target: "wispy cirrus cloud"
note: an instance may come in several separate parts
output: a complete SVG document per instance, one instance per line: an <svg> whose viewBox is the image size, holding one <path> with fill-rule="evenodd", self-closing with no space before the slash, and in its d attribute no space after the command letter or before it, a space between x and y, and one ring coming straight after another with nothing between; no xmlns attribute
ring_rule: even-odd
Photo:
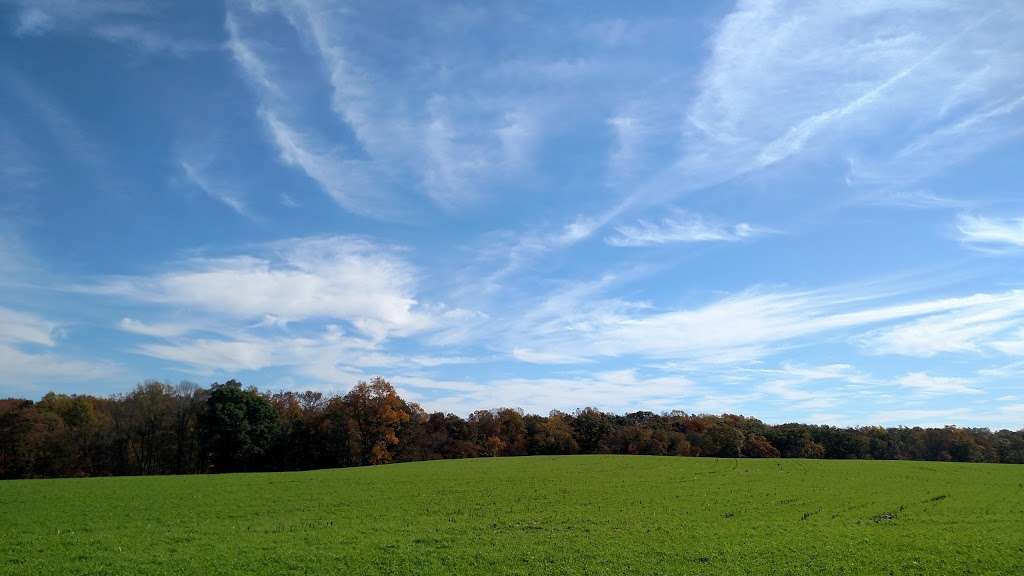
<svg viewBox="0 0 1024 576"><path fill-rule="evenodd" d="M858 188L875 188L889 191L896 201L907 196L905 189L917 186L919 182L952 166L969 160L990 148L1024 135L1024 100L1022 78L1013 79L1000 76L987 89L991 91L986 100L975 104L978 108L948 120L932 130L918 136L899 149L882 158L850 157L847 182ZM955 199L941 199L933 196L927 199L932 206L956 203ZM1024 47L1018 46L1015 59L1024 58ZM1005 97L999 92L1014 90L1018 93ZM1024 21L1024 17L1017 17L1017 21ZM954 113L948 110L943 116Z"/></svg>
<svg viewBox="0 0 1024 576"><path fill-rule="evenodd" d="M14 26L15 33L21 35L38 35L61 29L74 29L90 26L111 18L144 16L151 13L152 7L143 2L128 0L98 0L90 2L78 2L58 0L14 0L9 2L16 7Z"/></svg>
<svg viewBox="0 0 1024 576"><path fill-rule="evenodd" d="M1024 248L1024 217L1010 218L989 217L966 214L961 214L957 221L957 229L960 235L960 240L966 244L992 249L1007 248Z"/></svg>
<svg viewBox="0 0 1024 576"><path fill-rule="evenodd" d="M656 222L641 220L634 225L617 226L614 234L605 238L605 242L612 246L623 247L633 247L657 245L672 243L725 242L734 242L768 234L770 230L745 223L729 225L695 214L675 209L671 214Z"/></svg>
<svg viewBox="0 0 1024 576"><path fill-rule="evenodd" d="M120 330L131 333L146 336L167 338L179 336L192 331L194 327L187 324L175 323L147 323L133 318L125 317L118 322L117 326Z"/></svg>
<svg viewBox="0 0 1024 576"><path fill-rule="evenodd" d="M813 412L836 408L863 395L872 377L846 362L822 365L805 365L784 363L776 368L738 368L724 375L747 384L760 403L783 403L790 409Z"/></svg>
<svg viewBox="0 0 1024 576"><path fill-rule="evenodd" d="M4 395L4 386L13 386L17 383L32 385L36 383L46 384L59 380L92 381L117 375L123 372L122 367L113 362L102 360L85 360L67 356L59 351L62 331L60 324L32 313L0 307L0 396ZM43 347L43 351L31 349L33 347Z"/></svg>
<svg viewBox="0 0 1024 576"><path fill-rule="evenodd" d="M51 347L56 344L54 333L57 328L57 324L32 314L15 310L8 308L0 307L0 342L9 343L25 343L36 344Z"/></svg>
<svg viewBox="0 0 1024 576"><path fill-rule="evenodd" d="M1024 323L1024 294L1019 291L1010 291L1005 293L981 294L970 297L968 305L950 311L929 316L909 322L869 332L857 339L867 351L877 354L891 354L927 358L946 353L978 353L991 348L999 335Z"/></svg>
<svg viewBox="0 0 1024 576"><path fill-rule="evenodd" d="M765 358L831 335L835 338L857 341L877 352L924 356L956 351L977 351L995 348L994 338L1022 322L1020 311L1024 301L1018 291L890 303L892 294L860 294L855 290L840 288L803 292L770 291L753 289L691 307L655 307L649 303L610 298L602 293L614 283L604 282L571 289L528 304L531 313L506 321L492 319L489 325L500 336L499 341L530 343L530 348L561 358L588 360L627 357L688 361L700 364L739 364Z"/></svg>
<svg viewBox="0 0 1024 576"><path fill-rule="evenodd" d="M72 114L64 102L42 84L12 68L4 67L3 71L7 86L25 108L29 116L53 142L59 152L72 164L83 170L100 185L106 184L109 172L107 159L102 149L82 125L79 118ZM45 172L37 168L31 171L41 178L45 177ZM16 154L22 151L21 141L18 146L10 150ZM21 158L26 159L27 154Z"/></svg>
<svg viewBox="0 0 1024 576"><path fill-rule="evenodd" d="M0 344L0 382L32 386L41 385L48 386L57 381L69 381L77 383L89 382L121 376L125 373L124 368L112 361L78 359L55 353L45 352L28 352L9 345ZM0 393L5 389L0 385Z"/></svg>
<svg viewBox="0 0 1024 576"><path fill-rule="evenodd" d="M194 163L187 160L180 160L180 168L189 181L198 187L210 197L224 204L242 216L251 217L249 210L239 194L223 184L214 184L204 170Z"/></svg>
<svg viewBox="0 0 1024 576"><path fill-rule="evenodd" d="M587 360L581 357L558 355L560 354L535 350L528 348L514 348L511 353L512 357L519 361L534 364L550 365L553 364L578 364L587 362Z"/></svg>
<svg viewBox="0 0 1024 576"><path fill-rule="evenodd" d="M215 43L170 34L160 28L158 19L159 11L152 3L127 0L97 0L86 2L58 0L9 0L16 8L13 31L17 36L27 37L58 33L84 35L112 43L128 45L146 53L162 53L180 57L220 49Z"/></svg>
<svg viewBox="0 0 1024 576"><path fill-rule="evenodd" d="M315 128L305 130L299 127L301 112L305 105L300 104L303 96L285 91L286 82L279 80L273 66L258 52L269 51L269 47L246 36L235 12L229 11L226 16L225 27L228 34L227 47L246 78L255 89L260 102L259 115L283 163L298 168L312 180L340 206L357 214L394 217L394 210L386 208L380 183L372 178L376 169L372 161L356 158L342 146L330 142ZM377 180L387 181L383 174Z"/></svg>
<svg viewBox="0 0 1024 576"><path fill-rule="evenodd" d="M452 381L412 376L396 375L393 379L395 384L411 398L423 402L430 409L466 414L481 407L519 407L529 411L544 413L553 409L569 411L580 407L581 398L585 398L588 404L602 409L622 412L632 410L669 410L695 401L697 396L695 383L682 374L662 375L645 374L635 370L606 370L584 375L566 375L541 378L501 378L478 382Z"/></svg>
<svg viewBox="0 0 1024 576"><path fill-rule="evenodd" d="M329 144L314 141L311 137L283 119L273 107L262 110L260 114L284 163L298 168L318 184L338 204L354 213L384 218L393 218L399 214L393 204L389 206L383 200L388 197L380 188L382 182L390 180L389 176L380 172L375 164L341 155Z"/></svg>
<svg viewBox="0 0 1024 576"><path fill-rule="evenodd" d="M27 190L37 187L41 180L42 172L30 148L22 140L15 136L14 131L5 119L0 118L0 175L11 190Z"/></svg>
<svg viewBox="0 0 1024 576"><path fill-rule="evenodd" d="M444 56L428 54L439 49L436 24L420 23L418 33L401 41L423 45L428 52L398 65L389 55L376 53L367 45L353 46L351 38L356 35L352 13L335 4L315 0L304 2L281 1L261 5L256 9L237 4L229 8L226 23L229 50L260 95L263 117L285 162L300 168L345 208L364 215L374 215L390 203L380 199L418 192L448 210L475 201L483 184L501 179L529 165L534 138L542 126L538 119L539 104L528 105L509 79L494 87L480 81L486 70L447 67ZM289 58L301 58L303 65L318 69L329 92L329 110L343 130L324 130L322 122L306 122L301 108L323 106L319 99L307 100L305 90L284 80ZM264 41L250 22L277 13L302 40L301 46L290 47ZM379 59L386 58L389 66L381 68ZM466 80L457 83L453 75Z"/></svg>
<svg viewBox="0 0 1024 576"><path fill-rule="evenodd" d="M156 54L164 53L179 57L185 57L198 53L214 51L221 49L217 44L186 38L181 38L169 35L163 32L137 24L125 23L118 24L103 24L92 27L91 34L95 37L113 43L121 43L131 45L144 52Z"/></svg>
<svg viewBox="0 0 1024 576"><path fill-rule="evenodd" d="M396 354L388 351L386 342L367 338L358 334L344 332L338 325L326 324L321 330L305 331L300 335L288 331L268 333L248 327L235 327L227 334L220 336L182 337L183 333L174 333L165 325L145 325L146 332L161 331L162 340L141 343L133 349L134 353L170 362L189 372L207 375L249 373L270 369L283 369L305 378L305 386L344 390L354 381L363 380L380 371L399 372L438 368L443 366L473 364L488 361L484 358L435 354Z"/></svg>
<svg viewBox="0 0 1024 576"><path fill-rule="evenodd" d="M896 380L896 384L913 392L925 395L956 394L963 395L973 395L982 394L982 390L974 386L972 381L966 378L933 376L923 372L914 372L905 375Z"/></svg>
<svg viewBox="0 0 1024 576"><path fill-rule="evenodd" d="M849 184L877 201L879 187L901 195L909 185L1021 133L1019 93L1024 74L1018 64L1024 52L1024 45L1016 31L1024 13L1013 3L997 2L980 7L945 2L896 4L878 2L822 5L799 1L744 0L721 22L710 40L710 53L697 82L697 94L686 113L684 149L678 161L637 185L632 193L637 203L657 203L689 191L712 186L808 153L839 153L850 159ZM878 155L862 153L867 142L878 148L875 136L884 130L890 136ZM910 19L916 23L912 30L905 25ZM896 126L910 126L908 130L891 130ZM895 154L900 162L886 161ZM938 92L946 98L929 98Z"/></svg>
<svg viewBox="0 0 1024 576"><path fill-rule="evenodd" d="M991 342L992 347L1008 355L1017 356L1024 356L1024 327L1021 327L1013 332Z"/></svg>

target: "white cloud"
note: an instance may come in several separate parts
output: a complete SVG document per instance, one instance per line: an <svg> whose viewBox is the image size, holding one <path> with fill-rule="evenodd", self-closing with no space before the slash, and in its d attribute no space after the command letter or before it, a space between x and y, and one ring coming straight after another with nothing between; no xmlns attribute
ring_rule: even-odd
<svg viewBox="0 0 1024 576"><path fill-rule="evenodd" d="M409 334L429 328L433 321L419 309L415 298L416 270L396 251L353 237L318 237L292 240L262 246L260 254L192 259L167 272L146 277L113 277L81 290L95 293L129 298L244 319L262 320L268 316L287 322L316 318L334 319L348 322L361 331L379 338L392 334Z"/></svg>
<svg viewBox="0 0 1024 576"><path fill-rule="evenodd" d="M595 218L579 215L560 227L514 233L507 232L493 233L483 237L483 247L479 252L476 259L478 265L467 271L457 290L479 293L491 293L503 287L503 281L508 277L522 270L541 257L557 250L570 247L586 240L615 216L618 212L606 212Z"/></svg>
<svg viewBox="0 0 1024 576"><path fill-rule="evenodd" d="M964 422L971 422L975 425L985 425L1004 429L1019 430L1021 421L1024 417L1024 404L1009 404L982 411L972 408L961 407L953 408L914 408L885 410L874 413L869 419L873 424L906 426L911 425L931 427L939 427L960 424Z"/></svg>
<svg viewBox="0 0 1024 576"><path fill-rule="evenodd" d="M870 377L849 364L840 363L812 366L783 363L779 368L771 369L764 368L746 369L745 372L766 380L768 384L790 386L825 381L833 381L838 380L855 384L863 384L870 381Z"/></svg>
<svg viewBox="0 0 1024 576"><path fill-rule="evenodd" d="M332 89L332 108L353 130L361 145L372 153L379 152L394 144L389 138L399 135L392 132L396 127L388 115L380 113L375 107L383 103L376 98L371 79L367 72L358 68L351 60L348 53L335 36L343 26L333 18L337 13L317 0L282 3L279 8L299 34L303 35L318 52L326 69L326 74Z"/></svg>
<svg viewBox="0 0 1024 576"><path fill-rule="evenodd" d="M767 404L771 401L782 401L785 405L785 410L814 411L836 408L850 397L863 391L864 386L871 382L870 376L845 363L839 363L816 366L797 365L785 363L778 368L772 369L763 368L741 369L737 375L762 395L762 403L767 411ZM847 389L854 385L855 390Z"/></svg>
<svg viewBox="0 0 1024 576"><path fill-rule="evenodd" d="M167 53L181 57L202 51L213 50L214 46L188 38L180 38L169 35L157 29L153 17L155 13L151 3L128 0L91 0L87 2L60 0L8 0L19 7L15 17L14 33L18 36L40 36L51 33L79 33L112 43L127 44L149 53Z"/></svg>
<svg viewBox="0 0 1024 576"><path fill-rule="evenodd" d="M382 192L381 183L389 180L372 161L352 158L344 147L324 141L316 128L305 131L298 127L298 121L290 119L305 105L299 96L287 92L270 63L259 55L258 50L262 47L245 36L234 13L229 11L225 19L225 27L228 34L227 48L256 91L260 101L259 115L284 164L298 168L343 208L358 214L392 219L397 214Z"/></svg>
<svg viewBox="0 0 1024 576"><path fill-rule="evenodd" d="M1014 356L1024 356L1024 328L1020 328L1013 333L991 343L992 347L1006 354Z"/></svg>
<svg viewBox="0 0 1024 576"><path fill-rule="evenodd" d="M239 214L245 216L250 216L247 207L245 203L236 192L227 188L222 185L215 185L211 183L207 175L196 165L186 160L181 160L180 165L187 178L212 198L223 203Z"/></svg>
<svg viewBox="0 0 1024 576"><path fill-rule="evenodd" d="M237 22L232 12L228 11L225 17L225 27L228 37L226 45L236 62L243 70L250 81L254 83L269 97L278 97L282 94L277 84L272 80L268 67L250 46L248 42L243 39Z"/></svg>
<svg viewBox="0 0 1024 576"><path fill-rule="evenodd" d="M382 342L355 335L346 334L336 325L327 325L323 331L305 336L284 335L262 336L244 328L234 330L235 336L227 338L170 338L166 341L140 344L133 351L138 354L169 361L201 374L228 374L272 368L285 368L318 386L327 385L334 389L345 389L359 379L366 379L372 370L409 370L452 365L478 363L487 359L459 356L444 356L424 354L409 354L397 355L386 352Z"/></svg>
<svg viewBox="0 0 1024 576"><path fill-rule="evenodd" d="M1024 78L1019 62L1024 54L1024 44L1018 32L1023 13L1018 5L1007 3L979 7L950 2L892 2L820 3L803 1L743 0L719 25L710 39L710 55L703 67L682 130L683 151L678 160L632 188L637 203L658 203L689 191L716 185L801 155L837 153L850 159L849 184L870 197L878 197L882 188L897 195L920 180L1022 133L1020 85Z"/></svg>
<svg viewBox="0 0 1024 576"><path fill-rule="evenodd" d="M696 397L693 382L681 375L648 377L631 370L597 372L589 375L540 378L517 378L497 379L479 383L455 382L418 377L395 376L393 382L427 409L466 414L478 409L514 407L535 413L546 413L553 409L568 411L589 405L600 409L621 412L640 409L649 410L667 410L680 407Z"/></svg>
<svg viewBox="0 0 1024 576"><path fill-rule="evenodd" d="M262 106L261 114L284 161L303 170L345 208L364 215L381 216L380 211L397 204L386 199L413 191L422 192L442 208L457 208L477 197L482 185L528 166L536 133L540 127L538 108L508 94L484 91L448 80L453 71L436 61L416 59L396 66L391 57L382 69L372 48L349 49L352 14L316 0L276 3L273 8L298 32L303 49L312 48L315 62L329 88L331 111L351 132L353 142L341 142L322 126L322 120L302 110L320 105L318 101L304 100L304 93L283 80L292 64L280 57L281 46L271 51L243 29L242 22L249 14L241 9L229 13L226 23L229 39L227 46L259 94ZM480 71L466 70L467 77L479 81ZM409 82L418 87L415 94L409 94ZM405 37L401 41L415 43L421 39Z"/></svg>
<svg viewBox="0 0 1024 576"><path fill-rule="evenodd" d="M185 38L177 38L156 30L136 24L101 24L93 27L91 32L93 36L112 43L120 43L132 45L145 52L154 53L167 53L179 57L184 57L199 52L209 51L214 49L212 45Z"/></svg>
<svg viewBox="0 0 1024 576"><path fill-rule="evenodd" d="M4 386L44 384L59 380L91 381L113 376L122 373L122 368L113 362L81 360L53 352L33 352L20 349L23 345L35 345L53 349L58 349L57 335L60 331L59 324L32 314L0 307L0 395L4 394Z"/></svg>
<svg viewBox="0 0 1024 576"><path fill-rule="evenodd" d="M562 355L560 354L533 350L525 348L514 348L511 355L516 359L523 362L534 364L575 364L587 361L578 357Z"/></svg>
<svg viewBox="0 0 1024 576"><path fill-rule="evenodd" d="M998 380L1013 379L1019 379L1024 378L1024 360L1003 365L984 368L977 371L978 375L984 377Z"/></svg>
<svg viewBox="0 0 1024 576"><path fill-rule="evenodd" d="M123 373L123 368L113 362L80 360L51 353L28 353L7 345L0 343L0 381L12 386L16 384L22 385L45 384L59 380L71 380L77 383L93 381L117 376Z"/></svg>
<svg viewBox="0 0 1024 576"><path fill-rule="evenodd" d="M443 99L435 96L428 107L430 115L429 120L423 128L424 133L422 139L427 161L424 176L425 184L429 195L442 206L459 205L472 196L470 181L480 172L487 170L489 163L484 150L478 147L461 142L452 122Z"/></svg>
<svg viewBox="0 0 1024 576"><path fill-rule="evenodd" d="M632 115L621 114L608 119L607 123L614 133L616 141L616 147L610 158L610 169L615 179L620 181L633 175L637 170L637 164L640 160L642 147L648 133L653 129L646 125L643 120Z"/></svg>
<svg viewBox="0 0 1024 576"><path fill-rule="evenodd" d="M870 332L858 338L862 346L869 351L877 354L895 354L920 357L933 357L941 353L975 353L983 351L987 347L998 347L993 341L998 335L1024 322L1024 293L1017 291L974 296L963 308Z"/></svg>
<svg viewBox="0 0 1024 576"><path fill-rule="evenodd" d="M43 34L53 26L53 19L49 14L38 8L25 8L18 15L15 33L22 36L27 36Z"/></svg>
<svg viewBox="0 0 1024 576"><path fill-rule="evenodd" d="M516 318L492 320L487 326L508 350L528 344L528 348L561 357L588 359L630 356L645 358L732 364L754 360L775 353L781 348L803 345L811 335L817 340L830 333L845 339L853 337L849 332L881 324L943 316L962 311L970 321L981 322L991 313L1015 314L1013 306L1021 305L1024 299L1018 291L886 304L881 303L887 294L863 295L845 288L810 292L771 292L752 290L724 297L700 306L685 308L655 308L649 304L604 297L602 292L612 285L613 277L597 283L584 283L568 291L555 294L539 301L520 303L531 311ZM863 338L880 349L887 332L881 329ZM912 350L907 344L901 351Z"/></svg>
<svg viewBox="0 0 1024 576"><path fill-rule="evenodd" d="M507 183L532 168L538 140L563 107L578 107L577 93L567 94L564 86L591 77L596 65L588 60L556 58L545 60L504 60L498 63L472 46L480 39L464 32L487 18L503 24L498 11L468 10L463 6L412 7L406 16L417 24L404 30L382 28L374 43L358 40L367 24L361 19L369 14L320 0L265 2L256 7L233 6L228 21L229 47L260 94L264 112L303 137L319 155L330 155L333 162L347 161L347 177L356 179L355 186L374 185L367 198L423 196L444 210L458 209L485 198L484 192ZM287 79L296 66L316 70L310 81L324 84L329 96L329 111L321 99L308 99L304 86L295 86ZM280 16L295 32L296 39L275 35L272 46L260 42L268 15ZM345 128L340 139L337 127L324 122L324 113L329 113ZM406 46L398 59L391 46ZM331 188L341 188L342 182L333 178ZM354 170L365 171L360 178L348 173Z"/></svg>
<svg viewBox="0 0 1024 576"><path fill-rule="evenodd" d="M1020 113L1024 108L1024 96L1015 96L1003 101L1000 91L1014 88L995 86L989 87L994 93L975 110L968 112L965 116L919 136L898 150L882 158L869 160L852 156L847 181L855 186L888 189L914 186L918 181L941 171L954 164L966 161L987 149L1024 134L1023 118ZM1024 49L1017 47L1017 60L1024 55ZM999 77L1000 83L1008 79Z"/></svg>
<svg viewBox="0 0 1024 576"><path fill-rule="evenodd" d="M44 34L56 29L75 29L87 27L113 17L126 17L141 16L150 12L150 7L144 3L130 0L93 0L89 2L80 2L60 0L14 0L9 2L17 7L15 22L15 34L26 36Z"/></svg>
<svg viewBox="0 0 1024 576"><path fill-rule="evenodd" d="M305 336L296 336L288 334L260 335L250 328L236 326L231 337L217 338L178 338L169 336L165 342L148 342L136 346L133 352L177 363L204 374L256 371L273 367L289 367L300 373L325 381L332 380L326 375L338 372L338 365L350 366L346 373L355 374L361 367L389 365L397 363L378 353L380 343L370 338L347 334L338 325L326 324L320 332Z"/></svg>
<svg viewBox="0 0 1024 576"><path fill-rule="evenodd" d="M958 219L957 228L960 234L960 239L965 243L985 246L1000 247L1024 248L1024 217L1010 218L994 218L965 214L961 214Z"/></svg>
<svg viewBox="0 0 1024 576"><path fill-rule="evenodd" d="M19 138L15 136L15 131L9 120L0 119L0 174L11 192L36 188L40 183L42 172L35 159L35 155L29 146ZM3 230L0 230L0 250L4 239Z"/></svg>
<svg viewBox="0 0 1024 576"><path fill-rule="evenodd" d="M676 210L656 223L641 219L636 225L616 227L616 234L605 238L606 243L620 247L638 247L680 242L690 243L703 242L733 242L747 239L768 233L767 230L744 223L728 225L680 210Z"/></svg>
<svg viewBox="0 0 1024 576"><path fill-rule="evenodd" d="M195 328L184 324L164 323L157 324L147 323L131 318L121 318L121 320L118 324L118 328L123 331L140 335L164 338L179 336L188 333Z"/></svg>
<svg viewBox="0 0 1024 576"><path fill-rule="evenodd" d="M333 199L344 208L358 214L388 218L396 216L395 208L381 205L379 196L381 192L374 178L386 179L385 175L378 173L374 164L366 161L348 159L329 146L319 145L280 117L271 107L261 110L262 117L284 163L298 168L314 181Z"/></svg>
<svg viewBox="0 0 1024 576"><path fill-rule="evenodd" d="M540 129L539 124L540 120L535 112L524 109L514 109L504 113L501 125L494 130L500 142L502 151L500 161L503 166L510 169L522 167L528 164Z"/></svg>
<svg viewBox="0 0 1024 576"><path fill-rule="evenodd" d="M53 347L56 343L54 337L58 325L35 315L6 308L0 306L0 343L27 343Z"/></svg>
<svg viewBox="0 0 1024 576"><path fill-rule="evenodd" d="M926 190L885 189L881 188L872 193L866 193L860 198L860 202L865 205L872 205L894 207L926 209L963 208L970 206L970 202L946 196L940 196Z"/></svg>
<svg viewBox="0 0 1024 576"><path fill-rule="evenodd" d="M474 105L462 98L434 95L427 103L427 118L421 129L422 157L421 177L428 195L440 206L448 208L462 206L477 198L481 184L504 174L527 166L539 127L536 112L520 108L514 108L501 113L494 113L489 128L481 132L477 129L468 129L460 124L460 117Z"/></svg>
<svg viewBox="0 0 1024 576"><path fill-rule="evenodd" d="M896 409L880 411L875 413L868 418L871 423L877 425L892 425L905 426L912 425L934 427L940 427L953 424L967 420L976 420L978 416L969 409L963 408L942 408L938 409Z"/></svg>
<svg viewBox="0 0 1024 576"><path fill-rule="evenodd" d="M975 388L971 380L965 378L932 376L924 372L913 372L905 375L895 381L896 385L926 396L950 394L965 394L969 395L982 394L982 390Z"/></svg>
<svg viewBox="0 0 1024 576"><path fill-rule="evenodd" d="M226 341L201 339L182 344L172 344L150 343L138 345L137 352L142 354L187 365L198 368L213 371L235 372L243 370L257 370L272 366L270 343L262 342Z"/></svg>
<svg viewBox="0 0 1024 576"><path fill-rule="evenodd" d="M20 238L11 231L5 229L4 223L0 221L0 276L9 280L22 270L27 267L27 261L29 260L21 243ZM4 282L0 279L0 283Z"/></svg>
<svg viewBox="0 0 1024 576"><path fill-rule="evenodd" d="M81 168L94 184L102 189L110 189L109 166L103 148L82 126L61 100L53 94L43 85L11 68L4 70L5 81L11 92L24 106L37 127L49 134L57 145L57 153L63 155L65 160L70 160L69 169ZM33 176L46 177L46 171L36 170L31 165L23 167L28 169L29 183L34 184L38 182ZM41 166L41 158L35 157L35 164ZM15 149L8 151L18 154L19 150ZM53 158L48 158L46 162L52 162Z"/></svg>

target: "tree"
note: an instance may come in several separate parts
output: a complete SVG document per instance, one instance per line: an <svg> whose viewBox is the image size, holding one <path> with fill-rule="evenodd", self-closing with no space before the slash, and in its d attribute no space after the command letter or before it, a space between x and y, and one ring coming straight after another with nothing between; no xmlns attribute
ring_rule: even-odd
<svg viewBox="0 0 1024 576"><path fill-rule="evenodd" d="M405 402L386 380L362 381L342 397L313 391L266 394L232 380L206 390L187 381L174 386L157 381L144 381L127 394L104 397L49 393L37 402L0 398L0 478L244 471L249 470L297 470L443 458L537 454L610 453L735 457L857 458L943 460L1024 463L1024 432L978 428L843 428L792 423L770 426L757 419L734 414L696 415L680 411L661 413L641 411L618 415L587 407L571 414L555 411L544 417L512 408L476 411L467 418L439 412L429 413L414 403Z"/></svg>
<svg viewBox="0 0 1024 576"><path fill-rule="evenodd" d="M208 392L192 382L182 381L174 389L173 423L174 445L174 471L179 474L191 472L198 470L200 465L199 425L207 400Z"/></svg>
<svg viewBox="0 0 1024 576"><path fill-rule="evenodd" d="M528 445L526 424L521 410L506 408L497 410L498 430L505 447L501 454L511 456L526 455Z"/></svg>
<svg viewBox="0 0 1024 576"><path fill-rule="evenodd" d="M28 400L9 399L0 401L0 464L0 479L33 477L38 471L37 460L40 456L43 436L42 418L34 403Z"/></svg>
<svg viewBox="0 0 1024 576"><path fill-rule="evenodd" d="M410 409L398 395L391 384L382 378L376 376L369 383L359 382L342 400L342 407L349 418L347 429L347 439L359 453L360 464L379 464L391 462L393 456L392 449L400 443L400 434L402 427L410 421Z"/></svg>
<svg viewBox="0 0 1024 576"><path fill-rule="evenodd" d="M577 411L574 415L574 435L582 453L597 453L606 451L607 447L603 445L605 440L610 434L613 428L610 416L594 408L588 407Z"/></svg>
<svg viewBox="0 0 1024 576"><path fill-rule="evenodd" d="M780 452L783 458L823 458L826 452L822 445L814 441L807 427L799 424L784 424L772 428L767 435L769 440Z"/></svg>
<svg viewBox="0 0 1024 576"><path fill-rule="evenodd" d="M751 434L746 439L744 443L742 452L744 457L757 458L780 458L780 451L774 447L765 437L758 434Z"/></svg>
<svg viewBox="0 0 1024 576"><path fill-rule="evenodd" d="M502 439L500 423L495 411L487 410L479 410L469 414L468 423L473 431L476 443L480 446L480 456L502 456L508 444Z"/></svg>
<svg viewBox="0 0 1024 576"><path fill-rule="evenodd" d="M553 410L546 419L536 416L526 416L529 433L530 454L573 454L579 452L579 446L573 435L573 428L570 420L572 416Z"/></svg>
<svg viewBox="0 0 1024 576"><path fill-rule="evenodd" d="M745 440L743 432L723 420L718 420L706 430L701 447L701 455L736 458L741 456Z"/></svg>
<svg viewBox="0 0 1024 576"><path fill-rule="evenodd" d="M36 406L41 416L41 457L36 461L46 476L87 476L96 474L100 469L98 465L105 452L104 445L110 424L109 414L96 408L104 403L88 396L57 394L51 392L45 395Z"/></svg>
<svg viewBox="0 0 1024 576"><path fill-rule="evenodd" d="M128 446L136 469L140 474L151 474L173 470L174 444L172 440L174 436L173 421L175 399L173 386L157 381L146 381L126 396L123 401L127 419Z"/></svg>
<svg viewBox="0 0 1024 576"><path fill-rule="evenodd" d="M243 389L241 384L233 379L221 384L214 384L211 388L202 419L202 444L214 472L225 472L263 469L265 464L264 456L272 441L276 425L276 414L271 403L254 389Z"/></svg>

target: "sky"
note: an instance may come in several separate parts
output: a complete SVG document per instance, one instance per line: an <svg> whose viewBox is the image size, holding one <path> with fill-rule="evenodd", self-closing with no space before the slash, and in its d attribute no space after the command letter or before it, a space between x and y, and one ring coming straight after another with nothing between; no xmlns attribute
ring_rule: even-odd
<svg viewBox="0 0 1024 576"><path fill-rule="evenodd" d="M208 384L233 378L266 390L345 391L357 382L380 374L422 407L465 415L478 408L517 407L535 413L580 408L748 414L772 423L1024 427L1024 40L1024 3L1008 1L816 2L749 0L730 2L333 2L322 0L183 2L0 0L0 396L39 398L48 391L110 395L150 379Z"/></svg>

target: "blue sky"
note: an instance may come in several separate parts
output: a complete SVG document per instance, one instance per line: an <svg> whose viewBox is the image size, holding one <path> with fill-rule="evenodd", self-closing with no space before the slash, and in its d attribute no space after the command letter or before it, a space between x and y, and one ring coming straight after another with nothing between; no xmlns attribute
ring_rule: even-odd
<svg viewBox="0 0 1024 576"><path fill-rule="evenodd" d="M427 409L466 412L508 405L538 412L579 407L745 413L767 420L838 424L1024 426L1024 200L1020 183L1024 134L1024 11L1019 2L798 2L754 0L731 3L354 3L311 0L196 2L0 1L0 396L39 397L48 390L111 395L147 378L211 383L233 377L265 389L345 390L358 380L380 374Z"/></svg>

